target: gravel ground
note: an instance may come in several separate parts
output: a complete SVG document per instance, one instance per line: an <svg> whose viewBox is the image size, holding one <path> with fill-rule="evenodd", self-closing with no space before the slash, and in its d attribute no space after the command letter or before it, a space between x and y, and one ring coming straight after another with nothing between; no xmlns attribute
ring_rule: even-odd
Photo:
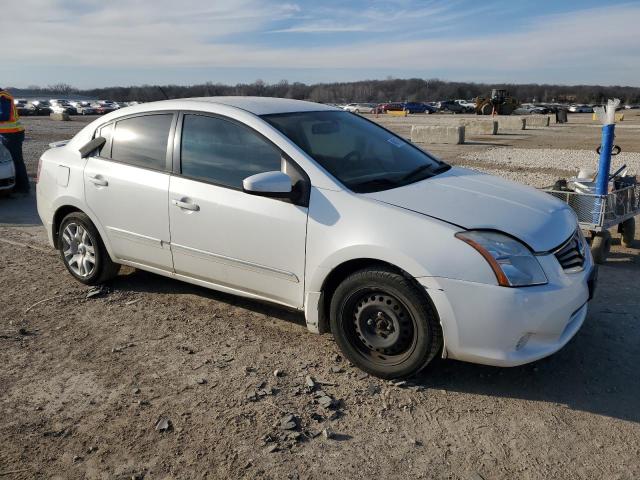
<svg viewBox="0 0 640 480"><path fill-rule="evenodd" d="M488 173L505 177L517 182L531 185L537 187L551 186L559 177L570 178L576 176L580 168L591 168L597 172L598 155L593 150L541 149L531 149L499 147L478 151L465 153L460 156L457 163L472 168ZM627 164L628 174L633 175L640 172L640 153L632 152L624 152L612 158L612 172Z"/></svg>
<svg viewBox="0 0 640 480"><path fill-rule="evenodd" d="M527 366L503 369L439 359L411 382L396 384L367 376L342 359L331 337L308 334L301 314L227 295L128 268L104 290L88 297L88 290L68 276L57 254L46 244L32 197L0 201L0 383L0 479L162 479L225 478L304 479L345 478L506 479L640 479L640 374L638 370L640 335L640 260L637 250L614 245L610 261L600 270L600 284L584 327L565 348L553 356ZM534 172L555 176L560 135L553 137L554 150L544 154L516 148L525 144L548 145L546 131L507 137L509 146L465 145L440 150L451 163L492 170L506 177L535 184ZM34 172L38 157L49 142L70 137L87 119L53 123L47 119L26 119L28 131L25 151L30 171ZM569 141L568 171L575 171L584 153L572 150L578 136Z"/></svg>

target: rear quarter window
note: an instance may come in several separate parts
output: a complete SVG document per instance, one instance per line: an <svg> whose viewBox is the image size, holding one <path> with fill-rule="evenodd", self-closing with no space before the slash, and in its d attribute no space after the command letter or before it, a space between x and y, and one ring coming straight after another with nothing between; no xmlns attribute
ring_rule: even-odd
<svg viewBox="0 0 640 480"><path fill-rule="evenodd" d="M97 152L97 156L105 158L110 158L111 142L113 131L114 123L109 124L105 125L98 129L95 136L105 138L106 142Z"/></svg>

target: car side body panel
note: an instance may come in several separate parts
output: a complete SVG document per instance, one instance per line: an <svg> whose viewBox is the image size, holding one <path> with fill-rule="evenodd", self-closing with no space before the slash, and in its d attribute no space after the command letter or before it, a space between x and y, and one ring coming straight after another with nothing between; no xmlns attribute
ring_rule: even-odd
<svg viewBox="0 0 640 480"><path fill-rule="evenodd" d="M242 191L175 176L171 180L169 214L171 229L171 245L176 273L260 295L299 309L303 307L306 228L307 230L307 208L275 199L246 194ZM183 209L173 202L186 202L198 210Z"/></svg>
<svg viewBox="0 0 640 480"><path fill-rule="evenodd" d="M172 271L173 265L170 244L169 221L167 212L169 183L170 174L164 172L149 170L96 157L92 157L87 160L84 173L86 206L93 216L99 219L111 246L111 253L115 261L130 261Z"/></svg>

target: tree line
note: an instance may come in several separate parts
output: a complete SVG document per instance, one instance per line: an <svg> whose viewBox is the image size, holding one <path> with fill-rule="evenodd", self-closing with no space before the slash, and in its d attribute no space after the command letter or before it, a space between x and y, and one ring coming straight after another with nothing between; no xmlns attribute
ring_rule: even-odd
<svg viewBox="0 0 640 480"><path fill-rule="evenodd" d="M478 96L488 96L492 88L506 89L510 94L521 102L601 103L610 98L619 98L624 103L640 103L640 87L620 86L577 85L570 86L545 84L491 84L467 82L455 82L436 79L399 79L390 78L383 80L372 80L311 84L284 80L269 84L261 80L233 85L209 82L192 86L170 85L147 85L124 87L112 87L92 89L78 89L66 84L58 84L45 87L32 86L27 89L11 89L15 96L25 95L34 96L76 95L96 99L107 99L117 101L139 101L146 102L166 99L228 95L280 97L307 100L324 103L412 101L435 101L455 99L472 99Z"/></svg>

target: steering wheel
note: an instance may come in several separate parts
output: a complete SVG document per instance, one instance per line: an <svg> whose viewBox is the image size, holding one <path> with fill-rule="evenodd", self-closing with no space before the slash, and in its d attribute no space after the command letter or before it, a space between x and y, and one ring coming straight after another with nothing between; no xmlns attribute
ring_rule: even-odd
<svg viewBox="0 0 640 480"><path fill-rule="evenodd" d="M361 159L361 154L358 150L353 150L347 154L343 157L343 161L346 162L360 161Z"/></svg>

